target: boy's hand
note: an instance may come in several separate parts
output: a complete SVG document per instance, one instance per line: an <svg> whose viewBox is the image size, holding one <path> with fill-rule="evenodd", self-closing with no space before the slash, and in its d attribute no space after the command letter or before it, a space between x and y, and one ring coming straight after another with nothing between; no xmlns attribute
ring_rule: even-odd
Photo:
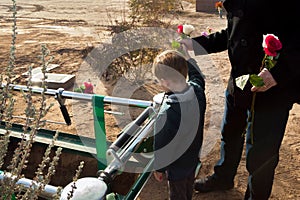
<svg viewBox="0 0 300 200"><path fill-rule="evenodd" d="M155 178L158 182L162 182L163 180L163 173L155 171L153 174Z"/></svg>
<svg viewBox="0 0 300 200"><path fill-rule="evenodd" d="M187 60L191 58L191 57L185 44L181 44L180 48L182 53L183 53L185 57Z"/></svg>
<svg viewBox="0 0 300 200"><path fill-rule="evenodd" d="M193 51L193 43L191 38L184 38L186 39L181 39L178 41L180 44L185 46L188 52L189 51Z"/></svg>

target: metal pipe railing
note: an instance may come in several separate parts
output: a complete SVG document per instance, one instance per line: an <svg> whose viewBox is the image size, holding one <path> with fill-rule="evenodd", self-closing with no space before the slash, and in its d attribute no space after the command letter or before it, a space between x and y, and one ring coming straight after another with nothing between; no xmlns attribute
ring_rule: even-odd
<svg viewBox="0 0 300 200"><path fill-rule="evenodd" d="M145 108L154 105L152 101L141 100L125 98L108 96L104 96L104 103L109 103L117 105L123 105L130 106L141 107ZM44 92L46 96L47 95L55 96L59 93L62 98L78 100L92 101L93 94L79 93L70 91L66 91L62 88L60 88L56 90L54 89L48 89ZM29 91L29 87L33 93L41 93L45 90L44 89L39 87L30 87L23 85L18 85L10 84L9 87L14 90L25 91ZM1 87L6 87L6 84L2 84Z"/></svg>
<svg viewBox="0 0 300 200"><path fill-rule="evenodd" d="M38 196L47 199L53 199L53 197L57 192L58 188L54 186L50 185L45 185L44 188ZM34 187L39 187L37 186L41 183L37 183L37 182L30 179L24 178L20 178L22 179L17 180L16 184L18 184L22 185L27 188ZM14 179L15 178L12 174L7 172L5 173L2 171L0 171L0 180L2 180L6 178Z"/></svg>
<svg viewBox="0 0 300 200"><path fill-rule="evenodd" d="M119 135L117 139L111 144L109 148L114 150L115 151L116 151L126 144L134 135L140 128L143 123L154 113L154 111L152 107L148 107L132 122L126 127L125 127Z"/></svg>
<svg viewBox="0 0 300 200"><path fill-rule="evenodd" d="M113 180L117 173L127 162L135 151L141 144L146 137L152 132L156 114L155 110L153 106L153 102L149 101L140 100L116 97L107 96L103 96L103 102L117 105L121 105L139 107L146 108L144 112L140 115L132 125L132 127L125 131L124 135L121 135L119 140L112 145L107 151L107 156L111 158L111 161L105 170L99 171L99 179L104 181L105 183L109 184L110 180ZM30 90L34 93L42 93L64 99L72 99L79 100L92 101L94 94L85 94L68 91L65 91L61 88L56 90L54 89L47 89L45 92L43 88L35 87L31 87L20 85L11 85L7 86L12 90L16 90L28 92ZM46 185L41 195L45 198L51 199L51 196L55 195L57 191L57 187ZM144 177L137 184L134 188L131 195L138 194L144 184L151 173L152 172L146 172ZM25 186L26 187L31 187L33 183L38 185L40 183L36 183L32 180L25 178L21 178L17 183ZM0 171L0 179L2 179L7 175ZM4 83L0 87L7 87ZM151 165L152 161L149 162L147 166Z"/></svg>
<svg viewBox="0 0 300 200"><path fill-rule="evenodd" d="M120 135L121 139L119 142L113 143L108 149L106 153L109 164L105 169L98 171L99 177L103 178L104 181L109 183L109 181L114 179L118 171L122 169L147 137L153 133L153 129L156 118L156 113L153 107L148 107L144 112L140 114L137 121L130 126L127 130L132 130L132 132L125 131Z"/></svg>

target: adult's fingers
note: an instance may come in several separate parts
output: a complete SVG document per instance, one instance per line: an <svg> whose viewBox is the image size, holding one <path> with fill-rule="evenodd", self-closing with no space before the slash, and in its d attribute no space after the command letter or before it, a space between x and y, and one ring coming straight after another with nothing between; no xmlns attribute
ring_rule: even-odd
<svg viewBox="0 0 300 200"><path fill-rule="evenodd" d="M259 76L263 79L264 85L262 87L258 87L254 86L251 88L251 91L256 92L264 92L268 90L276 85L277 85L277 84L276 80L275 80L270 72L265 68L257 75Z"/></svg>

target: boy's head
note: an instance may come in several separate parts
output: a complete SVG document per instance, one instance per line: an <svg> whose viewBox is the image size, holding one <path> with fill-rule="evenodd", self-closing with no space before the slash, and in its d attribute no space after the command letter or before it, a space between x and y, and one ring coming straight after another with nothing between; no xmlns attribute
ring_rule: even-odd
<svg viewBox="0 0 300 200"><path fill-rule="evenodd" d="M186 85L186 80L188 72L188 67L187 62L183 55L179 52L174 50L166 50L159 54L154 60L153 67L153 71L154 75L158 78L159 82L165 87L172 90L172 86L175 85Z"/></svg>

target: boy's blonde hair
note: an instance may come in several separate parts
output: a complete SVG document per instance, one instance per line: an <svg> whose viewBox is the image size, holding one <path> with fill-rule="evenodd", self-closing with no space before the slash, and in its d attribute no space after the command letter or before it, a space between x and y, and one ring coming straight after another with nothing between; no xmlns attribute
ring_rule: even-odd
<svg viewBox="0 0 300 200"><path fill-rule="evenodd" d="M155 76L159 79L171 80L174 82L186 82L186 80L188 72L188 67L187 62L183 55L179 52L174 50L166 50L162 52L154 59L153 68L153 72Z"/></svg>

